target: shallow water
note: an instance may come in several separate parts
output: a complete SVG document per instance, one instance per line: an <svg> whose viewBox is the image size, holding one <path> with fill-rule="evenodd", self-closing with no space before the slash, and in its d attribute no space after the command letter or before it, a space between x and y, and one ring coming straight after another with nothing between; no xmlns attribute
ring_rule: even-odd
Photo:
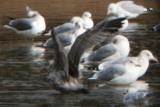
<svg viewBox="0 0 160 107"><path fill-rule="evenodd" d="M18 36L12 32L7 30L2 29L1 25L0 36L0 107L65 107L79 107L77 106L86 107L95 107L99 106L104 107L121 107L126 106L122 103L123 97L124 87L118 87L104 86L97 82L85 82L84 85L90 89L90 93L85 95L83 94L72 94L68 95L64 94L61 94L53 89L52 88L46 78L47 73L46 68L48 61L52 59L53 50L46 50L41 48L35 47L36 44L41 43L47 39L46 37L37 37L34 41L30 40L31 39L26 40L22 37ZM76 0L78 1L70 0L67 1L63 0L22 0L18 3L17 0L1 0L0 12L1 22L5 21L5 19L1 17L4 15L12 16L16 18L22 17L26 16L25 12L25 8L27 5L34 9L39 11L46 18L47 26L53 25L57 25L63 23L67 21L73 16L78 15L80 16L86 10L90 11L93 15L93 20L96 22L105 18L106 16L106 7L110 2L107 0ZM154 13L150 14L146 14L141 16L136 19L129 21L132 23L138 23L138 29L133 31L129 30L122 34L129 38L132 50L129 56L136 55L143 49L148 49L152 51L155 56L160 57L160 34L157 33L147 32L139 27L146 24L148 28L160 22L160 14ZM146 81L149 85L149 91L152 95L149 99L147 104L137 105L132 106L134 107L160 107L160 73L159 71L160 67L160 63L156 64L151 62L151 64L147 72L140 80ZM160 0L135 0L135 2L148 7L152 7L160 11ZM118 0L114 0L111 2L115 2Z"/></svg>

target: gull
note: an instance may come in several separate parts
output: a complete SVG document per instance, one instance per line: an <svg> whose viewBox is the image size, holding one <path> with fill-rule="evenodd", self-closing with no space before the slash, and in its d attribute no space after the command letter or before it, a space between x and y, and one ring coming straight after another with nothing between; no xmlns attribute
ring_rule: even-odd
<svg viewBox="0 0 160 107"><path fill-rule="evenodd" d="M29 37L32 38L36 37L40 35L45 31L46 27L45 20L43 16L41 16L41 14L37 11L30 10L32 9L27 6L27 16L28 14L29 18L21 18L13 20L11 20L8 24L4 25L4 29L5 28L9 29L15 32L19 35L21 35L25 37Z"/></svg>
<svg viewBox="0 0 160 107"><path fill-rule="evenodd" d="M108 81L109 84L114 85L129 85L135 82L137 79L145 74L147 70L149 65L149 61L151 60L158 61L149 50L142 50L137 57L133 57L121 58L117 60L109 62L105 62L99 65L99 69L100 71L95 73L91 79L95 79Z"/></svg>
<svg viewBox="0 0 160 107"><path fill-rule="evenodd" d="M150 94L148 92L144 91L139 91L138 89L134 88L129 88L125 94L123 99L123 103L128 105L129 104L138 103L142 103L148 100L146 99L150 97Z"/></svg>
<svg viewBox="0 0 160 107"><path fill-rule="evenodd" d="M93 22L91 13L87 11L82 14L82 18L84 22L84 26L86 29L90 29L94 26L94 22Z"/></svg>
<svg viewBox="0 0 160 107"><path fill-rule="evenodd" d="M83 17L75 16L70 20L70 22L62 24L62 25L55 27L54 26L55 34L66 32L74 29L75 27L75 23L79 21L81 21L83 23L84 29L87 29L85 30L90 29L94 26L94 23L92 19L92 16L90 12L86 11L87 12L83 12L82 16ZM44 35L49 36L51 35L51 30L47 31L46 32Z"/></svg>
<svg viewBox="0 0 160 107"><path fill-rule="evenodd" d="M110 15L114 15L118 17L127 17L125 18L129 19L135 18L142 14L147 13L151 11L153 11L153 9L151 8L146 8L140 5L134 4L134 1L119 1L121 2L113 3L109 4L108 9L108 10L107 14Z"/></svg>
<svg viewBox="0 0 160 107"><path fill-rule="evenodd" d="M90 65L88 64L94 64L94 62L98 64L104 62L116 60L120 58L124 58L127 57L130 51L130 47L128 39L124 36L120 35L116 35L116 36L112 38L111 43L105 45L96 50L89 53L90 54L85 57L87 58L84 58L84 64Z"/></svg>
<svg viewBox="0 0 160 107"><path fill-rule="evenodd" d="M56 34L56 30L54 29L56 35L60 42L62 43L63 47L65 47L65 50L68 52L70 49L75 40L78 36L86 31L87 30L83 27L83 23L81 21L77 21L75 24L75 28L67 32L60 33ZM52 38L49 38L47 41L42 44L42 47L49 48L53 48L53 42Z"/></svg>
<svg viewBox="0 0 160 107"><path fill-rule="evenodd" d="M123 23L121 22L126 18L118 18L116 19L111 19L113 20L105 19L103 20L97 24L96 25L96 26L84 33L77 37L77 38L72 46L70 52L69 50L68 56L64 49L61 43L58 38L58 36L56 36L53 29L51 33L52 34L54 50L55 50L54 55L54 62L49 66L48 73L48 78L50 81L50 82L54 87L56 89L62 92L69 93L73 92L82 93L87 93L88 91L83 86L79 78L79 69L78 71L80 58L82 56L84 52L89 51L96 45L103 41L108 36L112 33L116 32L121 27ZM105 31L107 35L105 36L98 33L100 31Z"/></svg>
<svg viewBox="0 0 160 107"><path fill-rule="evenodd" d="M70 22L65 23L56 27L54 27L55 34L58 35L56 34L67 32L75 29L75 23L78 22L84 23L83 19L79 17L75 17L77 16L73 17L70 21ZM47 36L51 36L51 30L47 31L46 32L44 35Z"/></svg>

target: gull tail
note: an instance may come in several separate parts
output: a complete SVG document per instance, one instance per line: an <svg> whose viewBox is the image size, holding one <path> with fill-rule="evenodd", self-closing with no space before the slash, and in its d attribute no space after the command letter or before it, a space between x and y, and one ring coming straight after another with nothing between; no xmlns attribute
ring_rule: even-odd
<svg viewBox="0 0 160 107"><path fill-rule="evenodd" d="M9 25L9 22L12 20L14 20L14 18L9 16L3 16L1 17L3 21L0 22L1 25Z"/></svg>
<svg viewBox="0 0 160 107"><path fill-rule="evenodd" d="M9 29L15 32L18 32L17 29L14 28L8 25L4 25L4 29L5 28Z"/></svg>
<svg viewBox="0 0 160 107"><path fill-rule="evenodd" d="M146 8L147 10L147 12L154 12L160 14L160 12L157 10L152 9L154 8Z"/></svg>
<svg viewBox="0 0 160 107"><path fill-rule="evenodd" d="M15 18L8 16L3 16L3 18L6 18L11 20L15 20Z"/></svg>

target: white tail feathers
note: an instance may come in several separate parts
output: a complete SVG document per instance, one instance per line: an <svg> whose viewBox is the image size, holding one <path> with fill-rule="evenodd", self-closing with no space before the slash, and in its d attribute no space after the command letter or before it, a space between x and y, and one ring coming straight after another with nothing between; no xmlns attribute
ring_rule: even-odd
<svg viewBox="0 0 160 107"><path fill-rule="evenodd" d="M4 28L6 28L11 30L17 33L18 32L17 29L14 28L8 25L4 25Z"/></svg>

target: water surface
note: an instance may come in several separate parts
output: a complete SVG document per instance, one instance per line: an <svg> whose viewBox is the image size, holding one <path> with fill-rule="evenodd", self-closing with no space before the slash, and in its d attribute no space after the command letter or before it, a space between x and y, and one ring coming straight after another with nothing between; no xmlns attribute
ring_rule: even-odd
<svg viewBox="0 0 160 107"><path fill-rule="evenodd" d="M47 73L46 66L49 60L53 59L53 50L46 50L41 48L35 47L36 44L41 43L48 38L42 36L37 38L33 41L29 39L27 41L22 37L18 36L11 31L4 30L1 25L0 38L0 102L0 107L65 107L79 107L77 106L86 107L95 107L99 106L104 107L122 107L126 106L122 103L123 97L124 88L120 87L103 86L99 85L99 82L85 82L84 85L90 89L90 93L85 95L83 94L70 94L72 95L61 94L53 89L52 88L46 78ZM68 1L62 0L20 0L22 1L12 0L7 1L5 0L1 0L0 13L1 21L6 21L1 17L4 15L8 15L17 18L26 17L25 8L27 5L34 9L39 11L46 19L47 25L50 26L50 25L55 26L61 24L70 20L72 16L80 16L85 10L90 11L93 15L93 21L98 22L106 17L106 7L111 1L105 0L66 0ZM143 49L148 49L152 51L155 56L160 57L160 34L157 33L147 32L142 29L137 30L123 33L123 35L127 36L130 41L131 47L131 51L130 56L136 55ZM157 64L152 63L149 68L147 72L140 80L146 81L149 85L149 90L152 94L146 105L135 105L135 107L144 107L142 106L153 107L160 106L160 73L159 71L160 67L159 63ZM152 13L150 14L146 14L139 17L130 21L132 23L138 23L140 26L143 25L150 27L160 22L160 14ZM147 7L152 7L160 11L160 0L133 0L137 3L143 5ZM112 2L115 2L119 0L114 0Z"/></svg>

